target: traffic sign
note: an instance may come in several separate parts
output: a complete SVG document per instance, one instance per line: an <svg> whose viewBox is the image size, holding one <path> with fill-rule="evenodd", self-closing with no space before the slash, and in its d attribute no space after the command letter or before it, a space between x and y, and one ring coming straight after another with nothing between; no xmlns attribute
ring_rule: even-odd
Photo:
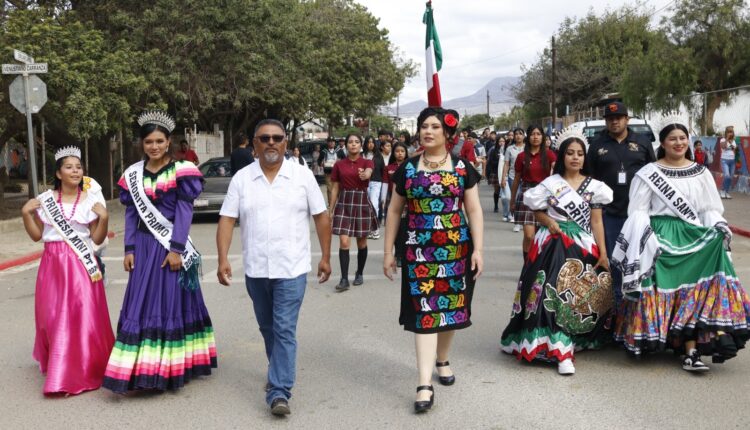
<svg viewBox="0 0 750 430"><path fill-rule="evenodd" d="M14 49L14 59L18 61L26 64L30 64L34 63L34 58L29 55L19 50Z"/></svg>
<svg viewBox="0 0 750 430"><path fill-rule="evenodd" d="M2 74L29 74L48 73L48 63L34 63L32 64L2 64Z"/></svg>
<svg viewBox="0 0 750 430"><path fill-rule="evenodd" d="M30 113L38 113L47 101L47 90L46 85L37 75L30 75L28 79L29 103L31 107ZM26 96L24 90L24 78L18 75L11 84L9 90L9 96L11 104L22 114L26 114Z"/></svg>

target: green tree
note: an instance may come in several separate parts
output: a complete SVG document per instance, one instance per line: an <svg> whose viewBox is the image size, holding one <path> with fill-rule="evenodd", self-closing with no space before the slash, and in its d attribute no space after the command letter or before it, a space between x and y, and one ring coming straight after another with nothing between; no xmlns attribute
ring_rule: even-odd
<svg viewBox="0 0 750 430"><path fill-rule="evenodd" d="M651 88L668 87L670 80L677 80L684 83L672 89L672 94L685 94L717 91L707 95L705 116L703 123L711 128L715 111L722 105L730 101L732 93L719 90L740 86L750 83L750 58L747 54L750 50L750 13L746 0L684 0L676 3L673 15L662 20L662 27L666 29L666 34L675 46L670 52L662 52L662 58L657 51L651 59L657 66L652 66L653 74L635 74L641 81L643 85ZM656 92L650 99L654 107L669 107L670 94ZM683 75L676 79L665 73L665 63L677 64L676 70Z"/></svg>
<svg viewBox="0 0 750 430"><path fill-rule="evenodd" d="M598 16L591 12L581 19L566 17L557 31L556 46L557 108L569 105L574 111L589 107L606 94L619 91L625 70L632 64L641 62L653 44L659 40L658 34L651 29L649 24L650 14L629 5L615 10L609 10ZM515 96L525 104L529 114L534 117L549 116L552 90L552 57L550 49L545 49L534 64L524 68L524 73Z"/></svg>
<svg viewBox="0 0 750 430"><path fill-rule="evenodd" d="M469 127L475 130L489 126L493 124L493 119L487 114L475 114L471 115L466 115L461 118L460 123L460 128L464 128Z"/></svg>

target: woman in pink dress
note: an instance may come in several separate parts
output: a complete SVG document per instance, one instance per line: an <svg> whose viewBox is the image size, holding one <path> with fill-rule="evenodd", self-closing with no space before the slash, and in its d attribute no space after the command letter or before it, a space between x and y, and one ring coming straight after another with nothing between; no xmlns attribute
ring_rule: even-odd
<svg viewBox="0 0 750 430"><path fill-rule="evenodd" d="M98 389L102 383L105 369L114 340L100 268L94 256L92 243L101 244L107 236L108 214L105 207L86 191L80 151L77 147L66 147L56 153L56 176L53 190L45 192L25 204L22 213L25 229L32 240L44 242L44 252L39 266L35 295L36 335L33 356L39 363L40 371L47 375L43 389L43 394L78 394L85 391Z"/></svg>

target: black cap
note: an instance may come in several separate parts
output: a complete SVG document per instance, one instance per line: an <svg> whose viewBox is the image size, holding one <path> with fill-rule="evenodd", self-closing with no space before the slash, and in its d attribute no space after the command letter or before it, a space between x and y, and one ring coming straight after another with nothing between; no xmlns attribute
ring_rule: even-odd
<svg viewBox="0 0 750 430"><path fill-rule="evenodd" d="M332 136L328 136L326 140L328 143L328 141L332 141L334 142L337 140Z"/></svg>
<svg viewBox="0 0 750 430"><path fill-rule="evenodd" d="M611 102L613 103L608 103L605 107L604 117L606 118L612 116L628 116L628 109L623 103L619 102Z"/></svg>

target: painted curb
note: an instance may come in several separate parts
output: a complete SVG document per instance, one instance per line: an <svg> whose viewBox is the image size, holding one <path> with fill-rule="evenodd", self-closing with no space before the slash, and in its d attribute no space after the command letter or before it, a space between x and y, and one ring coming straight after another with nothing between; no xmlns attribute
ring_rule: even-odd
<svg viewBox="0 0 750 430"><path fill-rule="evenodd" d="M41 258L43 251L37 251L32 253L16 258L0 262L0 272L8 269L26 264ZM108 231L107 237L111 239L115 237L116 233L112 231Z"/></svg>
<svg viewBox="0 0 750 430"><path fill-rule="evenodd" d="M730 225L729 227L732 232L738 235L750 238L750 231L745 229Z"/></svg>

